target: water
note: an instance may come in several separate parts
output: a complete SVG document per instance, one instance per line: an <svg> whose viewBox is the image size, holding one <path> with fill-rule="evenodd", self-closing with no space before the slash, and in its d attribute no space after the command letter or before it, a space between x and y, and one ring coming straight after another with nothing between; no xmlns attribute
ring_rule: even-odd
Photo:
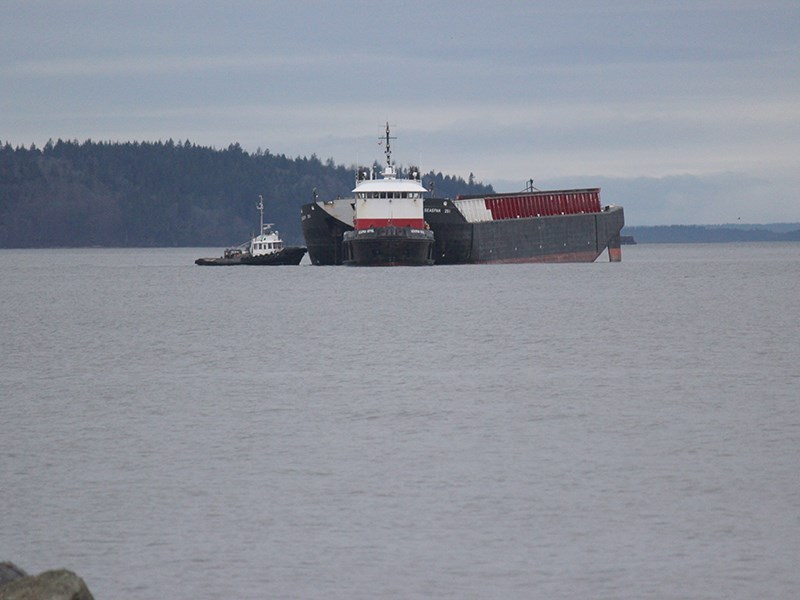
<svg viewBox="0 0 800 600"><path fill-rule="evenodd" d="M476 266L375 269L300 267L262 268L200 268L191 263L218 250L0 250L0 423L0 560L11 560L32 573L63 567L79 572L97 598L300 598L795 598L800 588L800 483L799 332L800 244L625 246L621 264Z"/></svg>

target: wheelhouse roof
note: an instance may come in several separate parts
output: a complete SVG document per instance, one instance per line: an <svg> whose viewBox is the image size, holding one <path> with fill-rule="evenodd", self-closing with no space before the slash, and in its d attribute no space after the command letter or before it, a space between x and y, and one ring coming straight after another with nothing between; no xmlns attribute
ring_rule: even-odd
<svg viewBox="0 0 800 600"><path fill-rule="evenodd" d="M425 192L429 191L417 181L406 179L378 179L374 180L366 180L359 183L352 192L386 192L390 191L395 192Z"/></svg>

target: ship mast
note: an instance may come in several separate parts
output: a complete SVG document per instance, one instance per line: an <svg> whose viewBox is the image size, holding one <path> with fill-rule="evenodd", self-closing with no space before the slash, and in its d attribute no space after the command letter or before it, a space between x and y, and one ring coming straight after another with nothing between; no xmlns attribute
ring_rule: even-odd
<svg viewBox="0 0 800 600"><path fill-rule="evenodd" d="M260 224L259 235L262 235L264 231L264 222L263 218L264 210L263 200L263 196L259 194L259 202L257 208L260 212Z"/></svg>
<svg viewBox="0 0 800 600"><path fill-rule="evenodd" d="M378 139L382 143L385 139L385 151L386 157L387 167L391 167L391 157L390 140L397 139L396 137L390 136L390 126L387 120L385 127L385 135Z"/></svg>

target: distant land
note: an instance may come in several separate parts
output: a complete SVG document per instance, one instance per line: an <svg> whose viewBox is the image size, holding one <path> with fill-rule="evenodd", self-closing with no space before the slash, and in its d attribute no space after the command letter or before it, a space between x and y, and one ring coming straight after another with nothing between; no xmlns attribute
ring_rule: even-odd
<svg viewBox="0 0 800 600"><path fill-rule="evenodd" d="M264 196L266 220L275 224L288 244L303 244L299 214L301 205L316 197L323 200L349 196L354 184L354 166L336 165L331 158L323 162L315 156L291 158L265 150L247 153L237 143L221 149L198 146L188 141L144 142L107 142L50 140L43 148L0 145L0 248L50 247L127 247L230 246L246 241L258 227L257 203L260 194ZM640 243L687 243L800 241L800 223L780 223L764 225L689 225L624 227L622 233ZM494 193L491 185L431 171L423 175L423 183L440 198Z"/></svg>
<svg viewBox="0 0 800 600"><path fill-rule="evenodd" d="M232 246L248 240L258 228L259 216L256 205L263 194L266 221L275 224L288 244L303 244L299 208L316 196L322 200L349 196L355 184L354 168L335 164L331 158L323 162L317 156L292 158L262 149L250 154L234 143L223 149L198 146L189 142L107 142L50 140L43 148L0 145L0 247L117 247ZM428 188L443 196L492 193L492 186L431 171L421 177ZM410 165L399 165L401 173Z"/></svg>
<svg viewBox="0 0 800 600"><path fill-rule="evenodd" d="M697 225L645 226L625 226L620 235L631 236L636 243L715 243L800 241L800 223L774 223L772 224L743 224Z"/></svg>

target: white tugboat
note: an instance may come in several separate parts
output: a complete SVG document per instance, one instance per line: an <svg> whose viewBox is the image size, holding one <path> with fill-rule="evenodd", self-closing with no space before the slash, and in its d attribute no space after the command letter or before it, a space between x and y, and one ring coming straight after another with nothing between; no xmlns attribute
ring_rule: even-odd
<svg viewBox="0 0 800 600"><path fill-rule="evenodd" d="M273 229L273 223L264 223L264 212L263 197L259 195L259 201L257 208L260 212L260 233L249 241L237 247L226 249L222 257L216 258L200 258L195 261L196 265L207 266L254 265L298 265L307 251L305 247L289 247L285 246L277 230Z"/></svg>
<svg viewBox="0 0 800 600"><path fill-rule="evenodd" d="M353 190L355 201L354 230L345 232L343 238L343 264L356 266L413 266L434 264L432 256L434 235L425 223L423 206L426 189L421 185L419 169L411 167L408 178L398 178L395 166L391 160L390 131L387 121L385 135L381 140L385 143L386 165L383 169L380 178L376 178L374 171L363 168L358 169L356 188Z"/></svg>

